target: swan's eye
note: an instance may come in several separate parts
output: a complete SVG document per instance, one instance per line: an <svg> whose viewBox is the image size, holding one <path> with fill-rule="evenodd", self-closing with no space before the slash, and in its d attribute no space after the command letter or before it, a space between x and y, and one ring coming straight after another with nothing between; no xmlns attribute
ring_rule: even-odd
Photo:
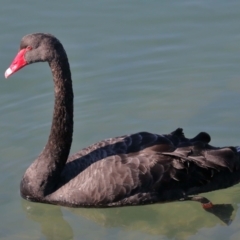
<svg viewBox="0 0 240 240"><path fill-rule="evenodd" d="M31 48L33 47L29 46L25 49L29 51L33 49Z"/></svg>

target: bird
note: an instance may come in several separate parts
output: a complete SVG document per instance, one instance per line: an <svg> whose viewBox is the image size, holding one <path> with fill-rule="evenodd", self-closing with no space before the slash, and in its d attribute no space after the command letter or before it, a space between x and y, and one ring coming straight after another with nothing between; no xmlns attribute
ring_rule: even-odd
<svg viewBox="0 0 240 240"><path fill-rule="evenodd" d="M71 148L74 122L73 118L74 98L70 67L66 52L60 41L53 35L46 33L35 33L26 35L22 38L19 51L13 61L5 72L5 77L8 77L27 65L39 62L48 62L53 78L55 99L52 123L49 137L45 146L40 154L27 169L22 178L20 185L20 193L23 198L30 201L72 207L111 207L128 206L161 203L173 201L196 201L201 203L204 209L213 208L213 202L198 194L231 187L240 181L240 147L229 146L225 147L215 147L209 144L212 138L205 132L201 132L192 138L186 138L181 127L168 134L162 134L142 132L115 137L103 140L89 146L70 156L69 153Z"/></svg>

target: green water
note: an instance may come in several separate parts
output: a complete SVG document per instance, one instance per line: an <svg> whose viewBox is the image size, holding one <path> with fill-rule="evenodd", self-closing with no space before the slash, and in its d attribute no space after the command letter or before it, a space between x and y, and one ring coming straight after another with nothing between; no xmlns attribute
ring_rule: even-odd
<svg viewBox="0 0 240 240"><path fill-rule="evenodd" d="M204 194L215 203L233 204L232 223L228 226L215 216L202 210L199 204L190 202L181 202L111 209L71 209L26 202L19 196L19 183L25 170L41 151L47 139L51 123L53 104L53 89L50 71L46 63L32 65L23 69L8 80L4 80L4 73L17 52L21 37L28 33L37 32L49 32L58 37L66 48L71 65L75 97L75 126L72 153L90 144L103 139L144 130L159 133L168 133L182 126L187 137L192 137L202 130L211 134L213 146L240 145L239 112L240 94L240 1L186 1L112 1L108 0L96 1L63 1L41 2L11 0L1 3L0 14L0 73L1 71L0 105L0 238L5 240L16 239L179 239L199 240L204 239L227 239L236 240L240 238L240 184L228 189Z"/></svg>

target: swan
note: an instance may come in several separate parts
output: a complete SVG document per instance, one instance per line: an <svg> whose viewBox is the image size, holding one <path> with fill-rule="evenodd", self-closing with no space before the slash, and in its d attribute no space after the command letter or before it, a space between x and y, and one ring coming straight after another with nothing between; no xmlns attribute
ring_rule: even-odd
<svg viewBox="0 0 240 240"><path fill-rule="evenodd" d="M37 158L27 169L21 181L20 192L22 197L30 201L73 207L107 207L148 204L171 201L186 200L199 201L205 209L210 208L214 205L206 198L197 194L225 188L232 186L240 181L240 147L214 147L209 145L210 139L209 134L202 132L193 138L189 139L184 136L183 130L179 128L169 134L156 134L145 132L141 132L108 139L101 141L83 149L69 157L72 140L73 128L73 92L70 68L67 55L63 46L57 38L50 34L34 33L23 37L20 44L20 49L10 66L5 73L6 78L27 65L38 62L48 62L53 77L55 97L52 124L48 140L43 150Z"/></svg>

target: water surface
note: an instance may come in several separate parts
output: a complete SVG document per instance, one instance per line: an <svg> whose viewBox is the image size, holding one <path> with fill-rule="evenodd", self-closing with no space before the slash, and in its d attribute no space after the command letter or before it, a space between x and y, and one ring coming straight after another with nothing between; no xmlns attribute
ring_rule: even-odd
<svg viewBox="0 0 240 240"><path fill-rule="evenodd" d="M0 59L1 84L0 91L0 164L0 238L5 240L16 239L177 239L229 239L234 240L240 238L240 189L239 184L229 189L203 194L217 204L224 203L233 205L232 223L228 226L215 216L202 210L199 204L190 202L180 202L145 206L110 209L72 209L27 202L21 199L19 193L19 183L25 170L41 151L47 139L51 123L53 104L53 88L50 71L46 63L36 64L23 69L8 80L4 80L3 74L17 52L20 40L25 34L35 32L49 32L58 37L66 48L71 65L75 97L75 127L72 153L92 143L106 138L144 130L159 133L168 133L179 127L184 128L185 136L192 137L201 131L207 131L212 137L212 144L217 146L236 145L240 144L239 113L240 75L240 2L236 1L163 1L82 1L77 3L62 1L48 3L12 0L1 5L0 13L0 46L1 50Z"/></svg>

